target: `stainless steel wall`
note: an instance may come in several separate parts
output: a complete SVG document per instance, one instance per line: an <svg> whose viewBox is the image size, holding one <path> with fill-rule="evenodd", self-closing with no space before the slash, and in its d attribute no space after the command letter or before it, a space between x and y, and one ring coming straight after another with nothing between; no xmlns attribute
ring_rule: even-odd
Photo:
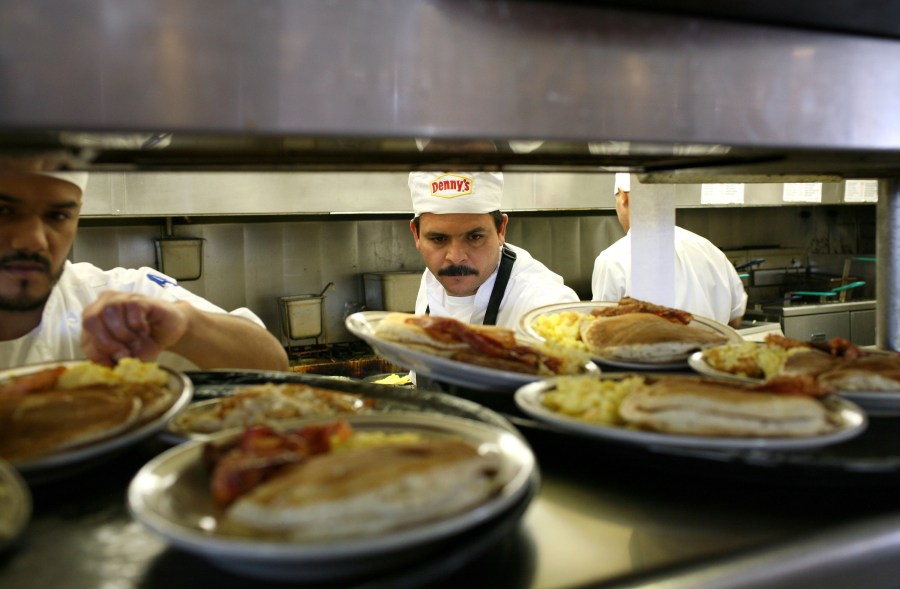
<svg viewBox="0 0 900 589"><path fill-rule="evenodd" d="M319 292L331 280L336 288L326 293L327 341L346 341L351 338L342 325L345 314L361 308L364 298L361 274L370 272L424 268L404 218L354 220L333 216L315 220L287 216L261 219L239 215L232 220L199 216L186 225L180 218L173 231L176 236L204 238L203 273L199 280L181 283L187 288L225 308L248 306L262 318L273 333L280 336L280 322L275 302L277 296ZM871 207L845 206L837 216L833 207L770 207L679 209L677 223L709 238L739 261L748 245L771 245L832 254L855 253L875 236L866 237ZM584 299L590 298L590 276L595 255L624 234L611 210L592 211L577 215L512 212L507 240L524 247L563 277ZM154 242L166 227L161 219L97 219L84 219L71 256L75 261L89 261L102 267L155 266Z"/></svg>
<svg viewBox="0 0 900 589"><path fill-rule="evenodd" d="M94 217L225 214L230 215L285 214L411 213L406 173L305 172L301 173L247 172L130 172L126 173L92 173L87 184L83 216ZM609 209L614 208L613 175L606 173L537 173L516 172L505 174L503 209L510 211ZM745 206L780 206L785 185L781 183L750 183L744 185ZM701 203L701 184L681 184L675 186L677 207L715 207ZM837 204L843 201L845 182L822 183L822 204ZM632 189L636 194L642 188L634 175Z"/></svg>

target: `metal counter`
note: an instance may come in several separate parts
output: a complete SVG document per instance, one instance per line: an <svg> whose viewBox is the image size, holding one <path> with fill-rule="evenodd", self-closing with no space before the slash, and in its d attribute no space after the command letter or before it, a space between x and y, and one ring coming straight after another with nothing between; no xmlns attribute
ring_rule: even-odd
<svg viewBox="0 0 900 589"><path fill-rule="evenodd" d="M785 336L803 341L826 341L835 337L845 338L860 346L870 346L876 344L876 301L871 300L764 307L763 312L779 319Z"/></svg>
<svg viewBox="0 0 900 589"><path fill-rule="evenodd" d="M327 586L378 587L491 587L552 588L597 585L605 587L709 587L802 586L833 587L896 587L900 578L900 514L895 497L900 478L890 471L827 472L819 478L807 471L772 470L654 452L644 449L566 436L519 421L540 460L541 488L520 521L516 519L494 539L468 538L448 553L381 578ZM0 586L11 589L58 587L115 589L273 587L286 585L240 577L221 571L203 559L171 548L129 517L125 503L125 486L144 462L167 446L155 439L77 477L33 486L33 518L20 539L0 556ZM875 422L875 435L895 439L900 421L894 418Z"/></svg>

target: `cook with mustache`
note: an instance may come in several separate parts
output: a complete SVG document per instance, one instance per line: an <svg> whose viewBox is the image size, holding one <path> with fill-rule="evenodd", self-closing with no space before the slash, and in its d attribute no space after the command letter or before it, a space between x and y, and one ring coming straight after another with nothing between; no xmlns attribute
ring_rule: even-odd
<svg viewBox="0 0 900 589"><path fill-rule="evenodd" d="M408 180L414 213L410 226L418 251L422 254L426 267L420 285L415 310L417 314L429 313L438 316L449 316L468 323L503 326L514 328L522 315L530 310L547 304L579 301L576 292L564 284L563 278L532 257L526 250L506 242L508 216L500 211L503 188L503 174L494 172L412 172Z"/></svg>

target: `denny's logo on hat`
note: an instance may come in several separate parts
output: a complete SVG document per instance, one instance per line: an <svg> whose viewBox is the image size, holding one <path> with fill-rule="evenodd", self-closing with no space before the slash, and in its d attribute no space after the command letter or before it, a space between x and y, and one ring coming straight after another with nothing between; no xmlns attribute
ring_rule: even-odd
<svg viewBox="0 0 900 589"><path fill-rule="evenodd" d="M415 216L425 213L448 214L457 213L480 214L500 210L503 182L502 173L482 172L414 172L409 175L409 184Z"/></svg>
<svg viewBox="0 0 900 589"><path fill-rule="evenodd" d="M444 174L433 179L430 184L431 196L442 198L453 198L472 194L473 190L474 180L471 176L452 174Z"/></svg>

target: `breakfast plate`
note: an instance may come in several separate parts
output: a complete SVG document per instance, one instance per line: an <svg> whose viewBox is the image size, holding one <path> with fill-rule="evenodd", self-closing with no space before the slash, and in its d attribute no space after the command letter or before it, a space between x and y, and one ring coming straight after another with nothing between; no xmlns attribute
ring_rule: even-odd
<svg viewBox="0 0 900 589"><path fill-rule="evenodd" d="M21 460L10 461L23 477L30 482L54 479L71 473L91 464L96 460L110 456L159 432L171 418L190 402L192 395L192 383L185 374L166 368L161 368L167 373L168 379L165 387L168 400L168 408L159 412L146 420L131 421L129 426L118 430L111 435L80 445L63 448L57 451ZM0 372L0 382L60 366L70 366L81 363L77 361L68 361L31 365Z"/></svg>
<svg viewBox="0 0 900 589"><path fill-rule="evenodd" d="M377 402L362 395L332 390L303 383L269 383L233 387L226 396L194 402L183 409L167 423L161 435L167 442L180 443L189 439L206 440L223 430L273 424L310 417L338 416L375 411Z"/></svg>
<svg viewBox="0 0 900 589"><path fill-rule="evenodd" d="M896 416L900 415L900 392L892 391L860 391L838 390L835 394L858 405L871 417L883 417Z"/></svg>
<svg viewBox="0 0 900 589"><path fill-rule="evenodd" d="M496 369L453 360L409 348L401 344L387 341L375 335L374 331L377 325L389 312L368 311L355 313L346 318L346 326L351 333L367 342L378 354L393 363L435 380L466 388L489 392L511 393L525 384L541 380L549 377ZM599 374L600 370L593 362L587 362L584 367L585 374ZM523 342L528 343L529 338L522 338Z"/></svg>
<svg viewBox="0 0 900 589"><path fill-rule="evenodd" d="M718 369L709 364L705 359L702 351L697 351L690 355L688 359L688 364L690 368L701 375L724 379L749 384L755 384L762 383L765 379L741 375Z"/></svg>
<svg viewBox="0 0 900 589"><path fill-rule="evenodd" d="M548 408L542 401L544 395L555 390L560 379L550 379L546 381L526 385L515 393L514 400L521 410L533 418L552 425L565 431L595 438L640 445L646 447L691 448L709 450L796 450L816 448L848 440L857 436L864 431L868 423L866 415L863 410L853 403L835 396L829 396L823 399L829 418L835 425L833 430L822 434L800 437L739 437L674 434L637 429L632 427L602 424L571 417ZM599 376L598 379L623 378L628 375Z"/></svg>
<svg viewBox="0 0 900 589"><path fill-rule="evenodd" d="M900 392L896 391L834 390L835 394L861 407L869 416L876 417L900 416ZM702 351L697 351L689 357L689 365L695 372L707 376L751 384L763 383L764 379L739 375L715 368L705 358ZM877 353L883 353L876 351L867 351L866 354ZM765 345L761 342L756 345Z"/></svg>
<svg viewBox="0 0 900 589"><path fill-rule="evenodd" d="M14 468L7 462L0 458L0 552L15 541L20 535L30 519L32 506L31 496L27 486Z"/></svg>
<svg viewBox="0 0 900 589"><path fill-rule="evenodd" d="M147 463L132 480L128 490L128 506L134 518L177 548L206 557L222 569L248 576L275 580L322 581L372 574L418 559L440 547L441 543L498 517L528 494L537 474L535 459L529 446L516 433L472 420L433 414L409 414L351 415L345 419L357 432L390 433L410 432L426 438L461 439L473 445L482 453L493 453L500 459L496 477L497 491L483 502L456 514L398 529L329 540L316 540L230 526L223 510L214 504L210 490L210 475L202 460L204 442L190 442L174 447ZM288 427L335 421L331 418L292 422ZM225 441L237 435L225 433L215 439Z"/></svg>
<svg viewBox="0 0 900 589"><path fill-rule="evenodd" d="M575 303L557 303L536 308L524 314L520 319L517 326L517 332L542 342L546 342L547 338L541 334L535 326L536 320L565 312L573 312L590 316L592 309L613 307L617 306L618 302L596 301L583 301ZM592 359L596 362L609 367L632 370L668 370L684 368L688 366L688 359L662 362L639 362L607 357L593 354ZM694 316L689 326L701 327L722 335L730 342L744 341L740 334L729 326L710 319L698 316ZM566 339L575 338L577 344L584 345L577 333L570 333Z"/></svg>

